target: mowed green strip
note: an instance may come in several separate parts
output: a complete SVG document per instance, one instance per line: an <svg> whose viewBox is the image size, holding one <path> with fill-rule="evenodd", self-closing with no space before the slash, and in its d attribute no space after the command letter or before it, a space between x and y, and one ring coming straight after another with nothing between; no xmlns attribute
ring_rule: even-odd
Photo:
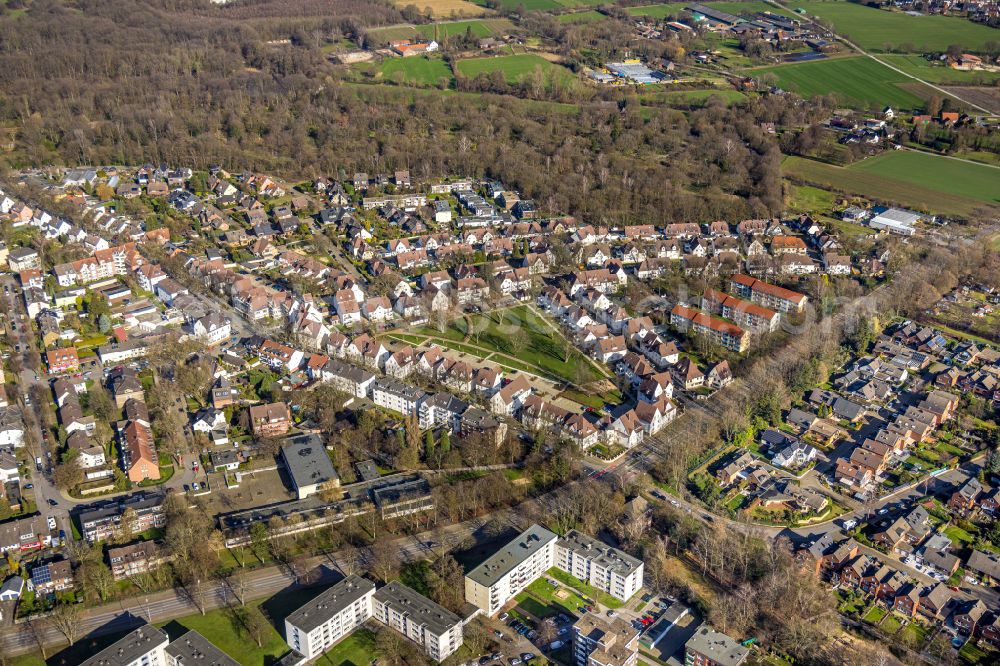
<svg viewBox="0 0 1000 666"><path fill-rule="evenodd" d="M924 99L896 85L900 83L913 83L911 79L865 56L858 56L799 63L794 63L753 69L749 73L755 76L765 73L771 73L776 77L779 86L808 98L818 95L838 94L847 103L866 108L890 105L897 109L917 110L923 107ZM928 88L928 96L933 92Z"/></svg>
<svg viewBox="0 0 1000 666"><path fill-rule="evenodd" d="M853 171L889 177L946 193L960 195L992 203L1000 203L1000 168L966 162L941 156L909 151L895 151L854 163L848 168Z"/></svg>
<svg viewBox="0 0 1000 666"><path fill-rule="evenodd" d="M966 50L981 51L985 42L998 40L998 30L957 17L931 16L913 16L900 12L892 12L843 1L792 0L788 6L793 9L803 8L811 15L826 19L833 23L835 31L867 50L884 51L887 46L894 49L906 44L913 52L944 51L950 44L961 44Z"/></svg>
<svg viewBox="0 0 1000 666"><path fill-rule="evenodd" d="M389 80L424 85L438 85L442 79L452 80L452 73L448 65L442 60L438 58L416 57L386 59L380 68L384 78Z"/></svg>
<svg viewBox="0 0 1000 666"><path fill-rule="evenodd" d="M556 17L557 21L568 24L579 24L590 23L604 20L608 17L595 10L563 14Z"/></svg>
<svg viewBox="0 0 1000 666"><path fill-rule="evenodd" d="M603 4L607 4L607 0L555 0L560 5L569 8L582 7L597 6Z"/></svg>
<svg viewBox="0 0 1000 666"><path fill-rule="evenodd" d="M799 157L786 157L782 163L782 172L787 177L834 191L865 196L875 200L939 214L949 214L965 216L984 205L983 200L943 191L939 186L933 187L931 182L917 183L880 174L874 171L864 171L849 167L839 167Z"/></svg>
<svg viewBox="0 0 1000 666"><path fill-rule="evenodd" d="M516 82L539 68L544 72L552 70L560 75L570 76L568 71L534 54L520 54L508 56L464 59L457 62L458 71L467 77L474 78L482 73L490 74L496 71L503 71L508 82Z"/></svg>

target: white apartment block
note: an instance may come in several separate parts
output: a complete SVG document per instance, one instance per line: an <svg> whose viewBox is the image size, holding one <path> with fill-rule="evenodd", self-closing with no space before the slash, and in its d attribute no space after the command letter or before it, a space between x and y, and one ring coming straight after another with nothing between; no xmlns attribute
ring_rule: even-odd
<svg viewBox="0 0 1000 666"><path fill-rule="evenodd" d="M489 616L493 616L509 601L555 565L555 556L557 535L539 525L533 525L465 576L465 596L466 600L481 609Z"/></svg>
<svg viewBox="0 0 1000 666"><path fill-rule="evenodd" d="M573 529L555 543L555 566L577 578L623 601L628 600L641 589L643 582L644 565L642 561Z"/></svg>
<svg viewBox="0 0 1000 666"><path fill-rule="evenodd" d="M287 644L311 661L332 648L334 644L372 617L373 607L372 600L376 589L373 583L356 575L350 575L286 617L285 624L285 635Z"/></svg>
<svg viewBox="0 0 1000 666"><path fill-rule="evenodd" d="M100 652L83 661L79 666L167 666L167 657L165 651L169 643L168 635L160 629L149 625L143 625L128 634Z"/></svg>
<svg viewBox="0 0 1000 666"><path fill-rule="evenodd" d="M372 612L374 618L421 646L429 657L439 662L447 658L461 646L463 641L463 623L460 617L404 585L394 581L377 590L372 598Z"/></svg>

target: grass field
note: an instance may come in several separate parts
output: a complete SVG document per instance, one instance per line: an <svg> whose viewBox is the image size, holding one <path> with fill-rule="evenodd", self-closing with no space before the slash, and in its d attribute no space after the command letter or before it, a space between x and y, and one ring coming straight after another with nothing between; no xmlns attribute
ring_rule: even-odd
<svg viewBox="0 0 1000 666"><path fill-rule="evenodd" d="M375 634L364 627L356 630L337 644L328 652L323 655L314 663L318 666L368 666L375 655Z"/></svg>
<svg viewBox="0 0 1000 666"><path fill-rule="evenodd" d="M519 7L523 7L527 11L542 11L560 8L562 5L555 0L499 0L499 4L502 8L510 10L515 10Z"/></svg>
<svg viewBox="0 0 1000 666"><path fill-rule="evenodd" d="M208 612L204 615L196 614L176 619L168 623L165 628L173 639L175 633L182 634L184 629L198 631L217 647L245 666L255 666L265 663L272 663L289 650L286 643L272 625L268 623L265 641L260 648L235 625L228 610L221 609ZM250 605L260 605L260 602L249 602Z"/></svg>
<svg viewBox="0 0 1000 666"><path fill-rule="evenodd" d="M602 4L606 4L607 0L555 0L562 7L570 8L585 7L597 6Z"/></svg>
<svg viewBox="0 0 1000 666"><path fill-rule="evenodd" d="M917 110L923 107L924 99L909 90L914 86L921 87L903 75L867 57L859 56L773 66L753 69L750 73L755 76L768 72L775 76L780 87L796 92L806 98L818 95L837 94L844 102L863 108L879 108L890 105L897 109ZM927 96L932 93L931 88L926 88ZM906 83L907 89L897 85Z"/></svg>
<svg viewBox="0 0 1000 666"><path fill-rule="evenodd" d="M485 20L466 20L462 21L441 22L432 24L421 25L416 27L417 32L429 39L440 39L447 36L465 35L469 30L477 38L487 37L493 34L493 32Z"/></svg>
<svg viewBox="0 0 1000 666"><path fill-rule="evenodd" d="M661 91L644 94L640 97L640 103L647 104L651 102L658 103L664 103L668 105L677 104L683 104L704 105L707 100L714 96L719 97L729 105L746 99L746 95L740 91L729 89L713 89L711 90L695 90Z"/></svg>
<svg viewBox="0 0 1000 666"><path fill-rule="evenodd" d="M956 17L930 16L911 16L901 12L890 12L844 1L827 1L805 0L788 4L791 9L804 8L807 13L831 21L837 33L847 37L862 48L875 51L893 50L903 48L908 52L945 51L950 44L961 44L966 50L981 51L985 42L998 40L996 29Z"/></svg>
<svg viewBox="0 0 1000 666"><path fill-rule="evenodd" d="M943 177L936 175L922 181L913 173L900 173L901 162L881 164L889 156L879 157L848 167L838 167L798 157L786 157L781 164L784 176L826 189L865 196L877 200L941 214L967 215L984 203L983 198L947 191L951 185L966 191L969 187L952 182L948 177L963 178L967 172L974 182L982 183L981 178L989 178L989 173L980 174L976 169L991 169L987 167L964 163L940 157L915 154L926 159L940 160L936 162L918 161L920 168L947 175ZM953 164L944 164L945 160ZM1000 197L1000 192L993 197Z"/></svg>
<svg viewBox="0 0 1000 666"><path fill-rule="evenodd" d="M416 27L412 25L400 25L391 27L379 28L374 28L368 31L368 35L377 43L381 45L386 45L392 41L415 38L417 34Z"/></svg>
<svg viewBox="0 0 1000 666"><path fill-rule="evenodd" d="M380 70L384 78L388 80L428 86L438 85L441 79L452 80L452 73L448 65L441 58L412 57L408 58L400 58L388 59L383 62Z"/></svg>
<svg viewBox="0 0 1000 666"><path fill-rule="evenodd" d="M465 59L458 61L457 68L465 76L473 78L482 73L489 74L496 71L503 71L508 82L514 83L539 68L546 74L552 73L557 76L570 76L569 71L537 55L531 54L519 54L517 55Z"/></svg>
<svg viewBox="0 0 1000 666"><path fill-rule="evenodd" d="M433 328L421 328L413 332L419 335L435 336L448 340L448 346L475 356L484 357L496 352L505 356L494 359L499 363L510 365L518 364L528 371L571 381L577 384L584 384L601 378L596 369L567 341L555 339L558 334L545 323L530 313L525 305L516 308L471 317L473 332L468 341L463 342L466 335L466 319L462 318L455 320L443 332ZM569 348L569 363L564 362L560 344ZM524 347L519 349L515 335L519 335L522 331Z"/></svg>
<svg viewBox="0 0 1000 666"><path fill-rule="evenodd" d="M597 601L608 608L613 609L619 608L623 606L624 602L590 585L559 569L553 568L548 571L548 575L557 581L577 591L583 596Z"/></svg>
<svg viewBox="0 0 1000 666"><path fill-rule="evenodd" d="M752 14L765 11L790 16L796 16L793 12L782 9L761 1L751 1L747 2L709 2L704 4L714 9L737 15ZM690 3L666 3L631 7L626 10L631 16L648 16L654 18L662 18L669 15L678 14Z"/></svg>
<svg viewBox="0 0 1000 666"><path fill-rule="evenodd" d="M656 4L633 7L626 9L627 13L633 16L647 16L653 18L662 18L667 16L679 14L685 7L687 3L668 3L666 4Z"/></svg>
<svg viewBox="0 0 1000 666"><path fill-rule="evenodd" d="M465 0L420 0L419 7L421 11L429 7L434 17L469 16L482 16L486 11L484 7ZM403 7L407 5L412 4L411 0L394 0L397 7Z"/></svg>
<svg viewBox="0 0 1000 666"><path fill-rule="evenodd" d="M591 23L605 20L608 17L595 10L589 10L580 12L568 13L556 16L556 20L562 23L573 24Z"/></svg>
<svg viewBox="0 0 1000 666"><path fill-rule="evenodd" d="M833 208L835 196L832 192L807 185L790 185L790 198L787 204L790 210L797 212L813 213L828 212Z"/></svg>
<svg viewBox="0 0 1000 666"><path fill-rule="evenodd" d="M855 171L888 177L918 185L991 203L1000 203L1000 168L970 163L944 157L909 151L895 151L859 162L849 168Z"/></svg>
<svg viewBox="0 0 1000 666"><path fill-rule="evenodd" d="M1000 72L972 71L959 71L946 66L939 62L933 63L928 61L920 55L904 55L889 54L879 57L890 64L912 75L934 84L960 84L989 85L1000 79Z"/></svg>

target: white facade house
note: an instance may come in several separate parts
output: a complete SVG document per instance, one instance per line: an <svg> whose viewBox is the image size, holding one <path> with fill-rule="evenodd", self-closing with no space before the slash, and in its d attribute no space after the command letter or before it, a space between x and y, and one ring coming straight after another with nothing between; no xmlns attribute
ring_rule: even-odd
<svg viewBox="0 0 1000 666"><path fill-rule="evenodd" d="M466 600L481 609L488 615L495 615L501 608L554 565L557 535L539 525L533 525L465 576L465 594Z"/></svg>
<svg viewBox="0 0 1000 666"><path fill-rule="evenodd" d="M432 659L439 662L444 660L459 648L463 641L463 623L460 617L399 582L393 581L378 590L372 597L372 617L402 634L422 647L427 655Z"/></svg>
<svg viewBox="0 0 1000 666"><path fill-rule="evenodd" d="M581 580L623 601L628 600L641 589L643 583L644 565L642 561L573 529L555 543L555 566Z"/></svg>
<svg viewBox="0 0 1000 666"><path fill-rule="evenodd" d="M165 651L169 643L168 635L162 630L149 625L143 625L128 634L103 650L82 662L80 666L167 666L167 659Z"/></svg>
<svg viewBox="0 0 1000 666"><path fill-rule="evenodd" d="M285 638L289 646L303 655L308 660L314 660L355 629L372 617L372 599L376 589L373 583L357 575L350 575L286 617L285 622Z"/></svg>

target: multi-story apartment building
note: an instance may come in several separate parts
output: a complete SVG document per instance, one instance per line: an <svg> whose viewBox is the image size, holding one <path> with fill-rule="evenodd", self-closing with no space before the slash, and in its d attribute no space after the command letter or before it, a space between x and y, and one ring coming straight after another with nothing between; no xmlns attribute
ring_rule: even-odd
<svg viewBox="0 0 1000 666"><path fill-rule="evenodd" d="M165 496L161 494L137 493L123 498L90 505L77 514L85 537L89 543L105 540L122 532L121 524L123 517L127 514L132 518L127 528L132 535L153 528L165 527L166 517L163 506Z"/></svg>
<svg viewBox="0 0 1000 666"><path fill-rule="evenodd" d="M739 666L747 660L750 650L727 635L716 631L704 623L685 644L685 666Z"/></svg>
<svg viewBox="0 0 1000 666"><path fill-rule="evenodd" d="M623 601L630 599L642 587L643 581L644 565L642 561L573 529L556 542L555 555L555 566L581 580Z"/></svg>
<svg viewBox="0 0 1000 666"><path fill-rule="evenodd" d="M290 647L300 653L310 661L328 650L339 640L372 617L373 608L372 601L376 589L373 583L356 575L351 575L325 591L286 617L285 622L285 638Z"/></svg>
<svg viewBox="0 0 1000 666"><path fill-rule="evenodd" d="M107 558L115 580L121 580L154 570L168 560L154 541L141 541L136 543L115 548L110 548L107 552Z"/></svg>
<svg viewBox="0 0 1000 666"><path fill-rule="evenodd" d="M557 536L552 532L538 525L533 525L465 576L465 599L489 615L494 615L511 599L525 589L529 584L555 565Z"/></svg>
<svg viewBox="0 0 1000 666"><path fill-rule="evenodd" d="M740 353L745 352L749 345L749 336L747 332L738 326L695 309L678 304L671 309L670 320L671 325L682 331L692 330L697 335L706 337L728 350Z"/></svg>
<svg viewBox="0 0 1000 666"><path fill-rule="evenodd" d="M412 386L389 377L383 377L375 380L372 386L372 401L379 406L399 413L406 416L417 413L419 404L427 394Z"/></svg>
<svg viewBox="0 0 1000 666"><path fill-rule="evenodd" d="M702 309L731 320L741 327L759 333L775 332L780 324L780 313L752 302L743 300L713 289L706 289L702 297L701 304Z"/></svg>
<svg viewBox="0 0 1000 666"><path fill-rule="evenodd" d="M240 666L238 662L213 644L197 631L190 630L169 644L165 650L167 666L190 666L194 664L203 664L207 666Z"/></svg>
<svg viewBox="0 0 1000 666"><path fill-rule="evenodd" d="M598 615L587 613L573 625L573 657L576 666L633 666L637 663L639 631L620 618L607 620Z"/></svg>
<svg viewBox="0 0 1000 666"><path fill-rule="evenodd" d="M802 312L808 301L808 297L800 293L761 281L746 275L738 274L731 277L729 291L740 297L782 313L797 313Z"/></svg>
<svg viewBox="0 0 1000 666"><path fill-rule="evenodd" d="M106 648L82 662L80 666L167 666L168 662L165 650L169 643L168 635L162 630L146 624L136 629Z"/></svg>
<svg viewBox="0 0 1000 666"><path fill-rule="evenodd" d="M394 581L376 591L372 598L372 617L402 634L422 647L428 656L439 662L447 658L461 646L463 641L463 623L460 617L404 585Z"/></svg>

